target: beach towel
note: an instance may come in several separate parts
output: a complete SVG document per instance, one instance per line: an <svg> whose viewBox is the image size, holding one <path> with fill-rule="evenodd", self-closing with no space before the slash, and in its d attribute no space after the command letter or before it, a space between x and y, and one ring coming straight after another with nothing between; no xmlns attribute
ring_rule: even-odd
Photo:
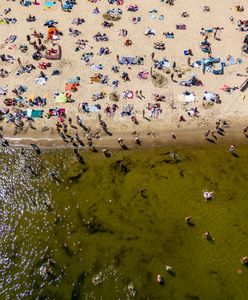
<svg viewBox="0 0 248 300"><path fill-rule="evenodd" d="M193 93L188 93L190 94L184 94L184 102L187 103L191 103L195 101L196 97Z"/></svg>
<svg viewBox="0 0 248 300"><path fill-rule="evenodd" d="M60 94L55 97L55 103L63 103L67 102L67 98L65 94L63 93Z"/></svg>
<svg viewBox="0 0 248 300"><path fill-rule="evenodd" d="M52 7L56 5L56 2L54 1L46 1L44 4L44 6L48 8Z"/></svg>
<svg viewBox="0 0 248 300"><path fill-rule="evenodd" d="M235 59L231 56L229 59L229 64L231 65L235 65Z"/></svg>
<svg viewBox="0 0 248 300"><path fill-rule="evenodd" d="M184 50L183 53L184 51L184 55L186 55L186 56L191 54L192 53L188 50Z"/></svg>
<svg viewBox="0 0 248 300"><path fill-rule="evenodd" d="M1 19L0 21L0 25L4 25L7 24L6 20L5 19Z"/></svg>
<svg viewBox="0 0 248 300"><path fill-rule="evenodd" d="M80 77L76 76L78 77L72 78L71 77L68 81L68 83L75 84L79 84L80 80Z"/></svg>
<svg viewBox="0 0 248 300"><path fill-rule="evenodd" d="M208 91L204 92L203 96L203 100L206 102L211 102L209 103L213 102L217 102L219 99L219 98L218 94L217 94L210 92L206 92Z"/></svg>
<svg viewBox="0 0 248 300"><path fill-rule="evenodd" d="M65 87L65 90L68 91L76 92L78 90L77 86L78 88L78 84L76 83L67 83Z"/></svg>
<svg viewBox="0 0 248 300"><path fill-rule="evenodd" d="M88 107L90 112L96 112L96 113L100 111L100 108L99 107L101 106L97 105L93 105L95 106L90 106Z"/></svg>
<svg viewBox="0 0 248 300"><path fill-rule="evenodd" d="M27 116L30 118L42 118L43 116L43 110L38 110L28 109L27 112Z"/></svg>

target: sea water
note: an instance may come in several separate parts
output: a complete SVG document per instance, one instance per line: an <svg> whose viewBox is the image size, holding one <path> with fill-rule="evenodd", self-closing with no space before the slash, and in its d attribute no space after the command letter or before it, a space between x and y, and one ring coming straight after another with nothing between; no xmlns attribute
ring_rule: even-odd
<svg viewBox="0 0 248 300"><path fill-rule="evenodd" d="M202 299L247 299L248 285L248 268L241 264L240 259L248 254L247 230L248 226L248 191L247 146L240 146L237 150L238 157L232 156L225 145L210 145L203 147L169 147L161 149L147 149L127 151L113 151L111 158L106 158L100 153L79 152L83 158L80 163L74 153L68 150L60 151L56 150L44 151L39 155L28 149L24 154L14 149L1 149L0 158L0 299L68 300L91 299ZM214 198L206 203L203 197L203 190L214 191ZM155 281L158 274L163 276L164 284L160 285ZM211 240L206 240L203 235L207 231L211 234ZM191 224L186 224L185 220L186 216L191 216ZM166 271L166 266L171 266L171 272Z"/></svg>

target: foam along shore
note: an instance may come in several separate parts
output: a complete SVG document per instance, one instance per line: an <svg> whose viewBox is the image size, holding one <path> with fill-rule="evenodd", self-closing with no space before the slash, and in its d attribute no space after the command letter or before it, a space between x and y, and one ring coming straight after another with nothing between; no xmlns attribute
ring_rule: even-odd
<svg viewBox="0 0 248 300"><path fill-rule="evenodd" d="M228 150L228 146L232 143L239 144L248 144L248 140L243 131L243 126L239 124L225 129L224 135L220 135L217 133L212 133L207 142L204 137L207 130L202 128L194 129L190 128L186 129L174 129L173 131L166 129L162 131L152 130L138 134L135 132L116 132L116 134L112 136L102 136L94 139L94 145L100 149L106 148L113 149L120 149L120 146L116 137L121 137L129 149L146 148L155 148L167 146L172 146L182 145L195 147L205 145L226 144ZM38 137L36 134L30 135L24 135L16 137L6 134L4 138L8 140L10 145L14 147L20 147L29 148L32 142L45 149L72 149L73 145L70 143L66 143L59 137L52 135L49 133L45 132ZM83 139L85 146L79 146L79 149L83 150L87 150L87 139ZM139 137L140 145L137 145L135 138Z"/></svg>

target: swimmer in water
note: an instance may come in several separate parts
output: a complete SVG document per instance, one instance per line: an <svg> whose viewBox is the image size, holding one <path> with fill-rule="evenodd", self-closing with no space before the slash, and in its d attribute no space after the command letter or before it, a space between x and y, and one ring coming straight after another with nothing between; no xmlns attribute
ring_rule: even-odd
<svg viewBox="0 0 248 300"><path fill-rule="evenodd" d="M162 275L158 274L156 280L158 284L162 285L164 281Z"/></svg>

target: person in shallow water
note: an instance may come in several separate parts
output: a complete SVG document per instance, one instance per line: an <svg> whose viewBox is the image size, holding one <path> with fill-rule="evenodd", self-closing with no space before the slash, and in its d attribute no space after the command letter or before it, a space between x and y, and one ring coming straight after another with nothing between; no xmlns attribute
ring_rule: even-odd
<svg viewBox="0 0 248 300"><path fill-rule="evenodd" d="M108 158L111 157L111 153L108 148L106 148L102 150L104 156Z"/></svg>
<svg viewBox="0 0 248 300"><path fill-rule="evenodd" d="M165 271L169 273L173 272L172 271L172 267L167 265L165 267Z"/></svg>
<svg viewBox="0 0 248 300"><path fill-rule="evenodd" d="M204 234L204 238L207 240L211 240L211 236L209 232L205 232Z"/></svg>
<svg viewBox="0 0 248 300"><path fill-rule="evenodd" d="M203 191L203 196L206 202L207 201L213 199L213 193L215 192L211 191L213 192Z"/></svg>
<svg viewBox="0 0 248 300"><path fill-rule="evenodd" d="M157 280L156 278L158 284L162 285L164 281L162 275L158 274L157 276Z"/></svg>
<svg viewBox="0 0 248 300"><path fill-rule="evenodd" d="M246 256L242 258L241 259L241 263L245 265L248 265L248 257Z"/></svg>
<svg viewBox="0 0 248 300"><path fill-rule="evenodd" d="M234 143L233 145L230 146L229 151L230 153L234 153L235 147Z"/></svg>
<svg viewBox="0 0 248 300"><path fill-rule="evenodd" d="M186 224L190 224L191 222L191 216L189 216L185 218L185 220Z"/></svg>
<svg viewBox="0 0 248 300"><path fill-rule="evenodd" d="M57 180L57 178L56 174L54 170L53 170L47 174L54 180Z"/></svg>

